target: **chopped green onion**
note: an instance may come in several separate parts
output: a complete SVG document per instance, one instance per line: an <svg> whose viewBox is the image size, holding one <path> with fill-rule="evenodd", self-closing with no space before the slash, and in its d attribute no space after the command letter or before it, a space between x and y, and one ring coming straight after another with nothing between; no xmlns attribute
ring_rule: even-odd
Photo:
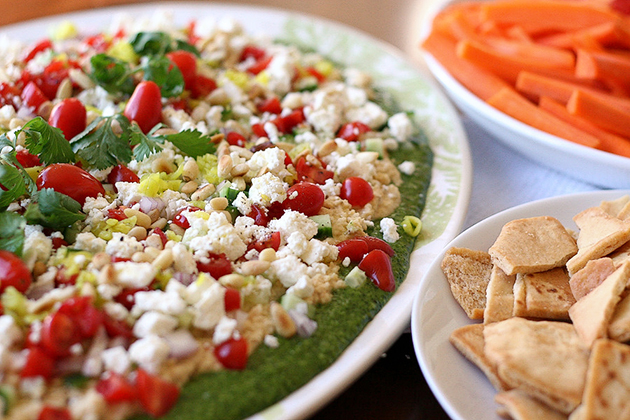
<svg viewBox="0 0 630 420"><path fill-rule="evenodd" d="M412 216L405 216L401 224L405 233L410 236L415 237L419 235L422 229L422 221L418 217Z"/></svg>

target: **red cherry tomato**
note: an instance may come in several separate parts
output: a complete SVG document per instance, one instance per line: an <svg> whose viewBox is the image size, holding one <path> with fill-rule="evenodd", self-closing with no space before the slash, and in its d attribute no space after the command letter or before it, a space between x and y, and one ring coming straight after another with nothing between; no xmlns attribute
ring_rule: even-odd
<svg viewBox="0 0 630 420"><path fill-rule="evenodd" d="M623 14L630 15L630 1L626 0L612 0L609 4L610 7L618 12Z"/></svg>
<svg viewBox="0 0 630 420"><path fill-rule="evenodd" d="M395 280L389 255L380 249L374 249L367 254L361 261L358 266L377 287L384 291L390 292L395 290Z"/></svg>
<svg viewBox="0 0 630 420"><path fill-rule="evenodd" d="M340 190L340 197L347 200L353 207L363 207L371 201L374 197L373 190L370 184L362 178L358 177L350 177L345 179Z"/></svg>
<svg viewBox="0 0 630 420"><path fill-rule="evenodd" d="M108 209L108 218L112 218L117 220L120 221L127 219L127 215L123 212L125 211L119 207L118 208Z"/></svg>
<svg viewBox="0 0 630 420"><path fill-rule="evenodd" d="M24 104L31 108L36 112L41 105L41 104L48 100L48 99L37 85L31 80L24 88L20 96L21 96Z"/></svg>
<svg viewBox="0 0 630 420"><path fill-rule="evenodd" d="M251 73L252 74L257 75L261 72L267 68L272 59L271 55L270 57L261 58L248 68L247 67L247 72Z"/></svg>
<svg viewBox="0 0 630 420"><path fill-rule="evenodd" d="M280 132L284 134L288 134L292 132L294 128L305 121L305 117L302 109L298 109L285 116L279 117L272 121L277 127Z"/></svg>
<svg viewBox="0 0 630 420"><path fill-rule="evenodd" d="M325 199L325 195L319 186L308 182L301 182L293 185L287 192L287 198L282 202L283 208L301 212L308 216L312 216L317 214L323 205Z"/></svg>
<svg viewBox="0 0 630 420"><path fill-rule="evenodd" d="M296 169L299 180L303 181L307 181L322 185L325 184L326 180L334 178L334 172L323 168L312 165L307 161L305 157L300 157L296 163Z"/></svg>
<svg viewBox="0 0 630 420"><path fill-rule="evenodd" d="M205 97L217 88L217 84L215 80L211 78L198 74L195 78L195 80L191 88L191 94L194 99L203 98Z"/></svg>
<svg viewBox="0 0 630 420"><path fill-rule="evenodd" d="M246 367L248 355L247 354L247 343L243 337L236 339L232 338L216 346L214 350L214 355L226 369L241 370Z"/></svg>
<svg viewBox="0 0 630 420"><path fill-rule="evenodd" d="M108 183L114 185L114 190L118 191L115 186L116 182L130 182L137 183L141 181L137 174L124 165L120 164L113 167L107 178Z"/></svg>
<svg viewBox="0 0 630 420"><path fill-rule="evenodd" d="M16 288L20 293L24 293L30 286L32 282L32 276L30 271L26 265L17 255L5 250L0 250L0 294L2 294L7 287L12 286Z"/></svg>
<svg viewBox="0 0 630 420"><path fill-rule="evenodd" d="M280 114L282 111L282 107L279 98L274 96L275 97L268 98L257 104L258 111L262 113L266 112L274 114Z"/></svg>
<svg viewBox="0 0 630 420"><path fill-rule="evenodd" d="M114 298L115 301L123 305L126 309L131 310L135 302L135 294L140 291L147 291L151 290L147 287L142 288L130 288L124 289L117 295Z"/></svg>
<svg viewBox="0 0 630 420"><path fill-rule="evenodd" d="M28 168L42 165L38 157L38 156L32 154L25 149L22 149L16 152L16 158L21 165L25 168Z"/></svg>
<svg viewBox="0 0 630 420"><path fill-rule="evenodd" d="M267 133L265 129L264 128L264 124L260 123L256 123L251 126L252 131L256 136L261 137L266 137Z"/></svg>
<svg viewBox="0 0 630 420"><path fill-rule="evenodd" d="M342 241L337 245L339 251L338 258L343 261L347 256L352 262L356 263L360 262L365 255L369 252L368 245L366 242L358 238L353 238Z"/></svg>
<svg viewBox="0 0 630 420"><path fill-rule="evenodd" d="M341 127L336 136L347 141L353 142L354 141L358 141L361 135L367 132L371 131L371 128L365 124L357 121L345 124Z"/></svg>
<svg viewBox="0 0 630 420"><path fill-rule="evenodd" d="M255 60L259 60L265 57L266 53L265 50L253 45L246 45L243 49L242 53L241 54L240 61L243 61L248 58L254 58Z"/></svg>
<svg viewBox="0 0 630 420"><path fill-rule="evenodd" d="M281 242L281 236L280 232L273 232L268 238L254 242L251 247L259 252L267 248L271 248L278 252Z"/></svg>
<svg viewBox="0 0 630 420"><path fill-rule="evenodd" d="M64 79L68 78L70 66L75 64L64 60L55 59L45 68L43 73L32 77L35 82L46 96L49 100L53 100L56 96L59 86Z"/></svg>
<svg viewBox="0 0 630 420"><path fill-rule="evenodd" d="M186 89L190 90L195 82L197 71L197 60L195 55L188 51L178 50L167 53L166 55L178 68L182 74Z"/></svg>
<svg viewBox="0 0 630 420"><path fill-rule="evenodd" d="M89 338L94 336L103 323L103 313L93 305L93 298L88 296L83 296L79 297L73 297L63 302L57 311L70 317L73 322L76 326L81 337L85 338Z"/></svg>
<svg viewBox="0 0 630 420"><path fill-rule="evenodd" d="M223 276L229 274L233 272L232 266L230 261L224 253L219 254L209 253L208 257L197 261L197 267L199 271L204 272L210 274L213 278L218 279Z"/></svg>
<svg viewBox="0 0 630 420"><path fill-rule="evenodd" d="M241 299L240 290L229 287L226 287L225 295L224 300L225 310L228 312L235 310L240 309L241 305Z"/></svg>
<svg viewBox="0 0 630 420"><path fill-rule="evenodd" d="M37 420L72 420L70 412L67 408L61 407L54 407L46 405L42 409L39 414Z"/></svg>
<svg viewBox="0 0 630 420"><path fill-rule="evenodd" d="M70 353L70 347L79 342L81 338L79 329L72 318L66 314L58 311L47 316L42 323L41 334L41 345L52 355L58 357L68 356Z"/></svg>
<svg viewBox="0 0 630 420"><path fill-rule="evenodd" d="M16 87L7 83L2 82L4 83L0 83L0 106L9 105L14 106L12 107L17 108L17 104L16 100L20 97L20 90Z"/></svg>
<svg viewBox="0 0 630 420"><path fill-rule="evenodd" d="M185 211L192 212L201 211L201 209L195 206L189 206L181 209L177 211L173 218L173 222L172 223L184 229L188 229L190 226L190 224L186 217L182 214Z"/></svg>
<svg viewBox="0 0 630 420"><path fill-rule="evenodd" d="M63 239L63 238L56 236L55 236L51 238L53 246L53 249L56 250L60 248L62 246L68 246L68 242Z"/></svg>
<svg viewBox="0 0 630 420"><path fill-rule="evenodd" d="M29 347L26 357L25 363L19 375L24 378L41 376L45 379L51 379L55 370L55 358L43 349L37 346Z"/></svg>
<svg viewBox="0 0 630 420"><path fill-rule="evenodd" d="M105 190L99 181L86 171L74 165L62 163L53 164L45 168L39 175L36 181L37 189L51 188L74 199L83 205L87 197L91 197L95 198L100 194L105 194Z"/></svg>
<svg viewBox="0 0 630 420"><path fill-rule="evenodd" d="M316 69L312 67L308 67L304 69L309 73L309 74L317 79L318 83L323 83L326 79L326 77L320 72Z"/></svg>
<svg viewBox="0 0 630 420"><path fill-rule="evenodd" d="M136 384L139 400L144 410L153 417L159 417L167 413L175 405L180 393L180 389L175 384L166 381L155 375L149 373L142 369L137 370Z"/></svg>
<svg viewBox="0 0 630 420"><path fill-rule="evenodd" d="M250 213L247 214L247 217L254 219L254 223L259 226L266 226L269 222L270 218L267 213L265 209L255 204L252 205Z"/></svg>
<svg viewBox="0 0 630 420"><path fill-rule="evenodd" d="M126 338L130 339L134 337L132 329L124 320L118 320L113 318L109 315L107 313L103 313L103 324L107 333L111 337L119 337Z"/></svg>
<svg viewBox="0 0 630 420"><path fill-rule="evenodd" d="M50 39L43 39L33 46L23 58L22 61L25 63L27 63L33 59L37 54L53 47L52 43Z"/></svg>
<svg viewBox="0 0 630 420"><path fill-rule="evenodd" d="M86 126L86 108L77 98L67 98L56 104L53 108L48 122L52 126L61 129L66 139L70 140L75 136L85 130Z"/></svg>
<svg viewBox="0 0 630 420"><path fill-rule="evenodd" d="M143 133L147 133L156 125L162 121L162 111L161 92L159 86L152 81L143 81L137 85L126 106L123 114L131 121L135 121L139 126Z"/></svg>
<svg viewBox="0 0 630 420"><path fill-rule="evenodd" d="M245 137L239 133L235 132L228 132L226 136L226 141L227 139L228 144L237 146L242 147L246 146L246 141L247 141Z"/></svg>
<svg viewBox="0 0 630 420"><path fill-rule="evenodd" d="M368 251L371 251L375 249L379 249L383 251L391 257L395 255L395 251L388 243L381 239L375 237L369 236L361 236L356 238L364 242L368 245Z"/></svg>
<svg viewBox="0 0 630 420"><path fill-rule="evenodd" d="M108 372L107 376L99 380L96 384L95 388L97 392L99 392L108 403L128 402L132 402L136 401L138 397L138 393L134 385L124 376L118 373L112 372Z"/></svg>

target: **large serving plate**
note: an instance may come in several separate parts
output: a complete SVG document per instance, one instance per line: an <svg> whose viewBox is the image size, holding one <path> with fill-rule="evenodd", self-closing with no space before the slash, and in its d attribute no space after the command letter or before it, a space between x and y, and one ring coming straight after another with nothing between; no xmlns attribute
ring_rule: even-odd
<svg viewBox="0 0 630 420"><path fill-rule="evenodd" d="M534 128L515 119L489 105L472 93L455 79L431 54L425 53L424 56L427 67L454 103L463 113L489 133L495 139L532 160L573 177L601 187L612 188L630 188L630 158L617 155L580 145ZM424 33L423 39L428 33L434 16L449 2L436 2L423 21Z"/></svg>
<svg viewBox="0 0 630 420"><path fill-rule="evenodd" d="M457 328L473 322L467 316L452 296L448 283L441 270L440 264L446 250L452 247L463 247L478 250L486 251L494 242L504 224L515 219L539 216L555 216L565 227L578 231L572 219L579 212L587 208L598 205L603 200L612 200L630 193L630 190L609 190L582 193L545 199L521 205L501 212L469 228L447 245L427 271L422 281L412 309L412 333L414 346L421 368L430 387L438 400L450 417L455 420L498 420L502 418L496 414L496 405L494 401L495 390L480 370L461 355L449 342L450 333Z"/></svg>
<svg viewBox="0 0 630 420"><path fill-rule="evenodd" d="M466 137L456 112L431 79L407 61L399 51L367 35L340 24L304 15L273 9L239 6L217 3L178 3L147 4L95 10L45 18L0 28L0 33L26 41L36 41L45 35L54 25L66 20L73 22L82 31L88 33L107 28L113 18L121 14L132 16L136 19L149 17L157 10L169 10L176 24L184 27L191 19L209 15L236 18L250 34L264 34L315 50L342 64L358 68L371 74L378 86L390 92L403 108L414 111L416 120L427 136L435 156L431 185L422 220L424 228L412 257L409 275L388 303L335 363L282 401L255 416L261 419L297 419L311 414L337 395L367 369L395 340L408 325L413 301L420 280L430 263L442 249L461 229L470 196L471 178L471 159Z"/></svg>

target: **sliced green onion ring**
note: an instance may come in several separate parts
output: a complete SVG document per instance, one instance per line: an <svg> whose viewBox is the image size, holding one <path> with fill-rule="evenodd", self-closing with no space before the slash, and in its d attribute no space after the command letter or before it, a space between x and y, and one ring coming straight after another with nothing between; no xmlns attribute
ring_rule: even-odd
<svg viewBox="0 0 630 420"><path fill-rule="evenodd" d="M410 236L415 237L419 235L422 229L422 222L419 217L413 216L408 215L403 218L401 225L405 233Z"/></svg>

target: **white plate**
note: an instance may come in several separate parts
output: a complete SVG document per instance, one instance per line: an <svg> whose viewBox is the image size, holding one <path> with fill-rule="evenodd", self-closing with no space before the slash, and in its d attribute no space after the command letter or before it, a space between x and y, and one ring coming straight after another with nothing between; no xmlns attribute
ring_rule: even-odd
<svg viewBox="0 0 630 420"><path fill-rule="evenodd" d="M566 227L577 231L577 227L571 218L584 209L597 205L603 200L612 200L630 193L630 190L608 190L575 194L551 198L524 204L501 212L469 228L452 241L436 259L431 266L422 281L412 309L412 334L414 346L420 366L430 387L449 416L455 420L498 420L503 419L496 414L496 405L494 401L495 390L479 369L465 359L449 342L450 333L457 328L474 322L467 317L452 295L448 283L441 270L440 263L446 250L454 246L486 251L494 242L504 224L514 219L547 215L555 217Z"/></svg>
<svg viewBox="0 0 630 420"><path fill-rule="evenodd" d="M534 161L579 179L602 187L613 188L630 188L630 158L617 155L580 145L544 132L521 122L507 115L487 104L458 82L432 55L425 52L424 56L427 66L451 99L459 109L499 141ZM423 25L428 30L431 26L432 17L442 8L445 2L436 3L437 9L427 15Z"/></svg>
<svg viewBox="0 0 630 420"><path fill-rule="evenodd" d="M425 131L435 155L433 178L423 218L423 232L419 240L419 248L412 254L410 274L389 302L336 362L299 390L255 417L267 420L305 417L323 406L342 391L372 365L409 324L412 304L420 279L433 259L461 229L469 201L472 170L470 153L466 136L455 110L430 78L408 62L401 52L386 44L346 26L314 17L272 9L213 3L177 3L147 4L96 10L51 17L0 28L0 32L19 39L33 41L40 39L53 25L68 19L88 33L106 28L114 16L122 12L135 16L148 16L157 9L171 10L175 24L183 26L194 18L211 15L217 18L232 17L241 22L247 31L254 34L267 34L315 50L340 63L361 69L372 75L377 85L392 93L404 109L414 110L416 120Z"/></svg>

